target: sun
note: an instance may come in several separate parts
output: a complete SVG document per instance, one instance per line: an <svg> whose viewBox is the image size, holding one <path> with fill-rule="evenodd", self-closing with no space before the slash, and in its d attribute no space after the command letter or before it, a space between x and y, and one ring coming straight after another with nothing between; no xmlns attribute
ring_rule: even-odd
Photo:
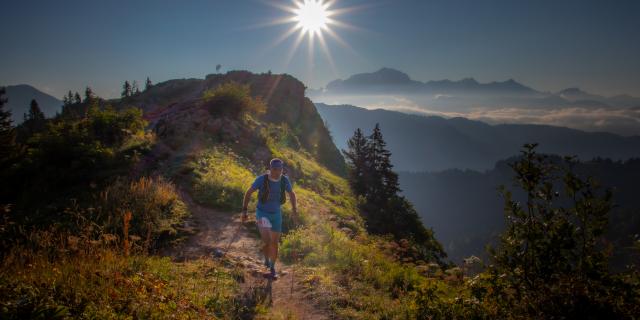
<svg viewBox="0 0 640 320"><path fill-rule="evenodd" d="M326 39L330 38L351 52L356 53L345 40L336 32L335 28L341 28L359 31L360 29L351 25L345 21L341 21L340 16L362 9L367 6L351 7L340 6L340 0L290 0L291 4L284 4L274 1L263 0L266 4L286 12L287 15L268 22L259 26L292 25L283 34L269 45L269 49L277 46L293 36L294 39L290 48L284 59L285 66L287 66L306 38L307 41L308 55L306 64L310 75L314 64L315 48L319 48L324 54L331 70L337 75L337 70Z"/></svg>
<svg viewBox="0 0 640 320"><path fill-rule="evenodd" d="M302 29L302 33L307 33L316 34L320 33L323 29L326 30L329 17L328 4L323 3L319 0L304 0L304 2L297 3L297 7L294 11L294 18L297 23L297 27Z"/></svg>

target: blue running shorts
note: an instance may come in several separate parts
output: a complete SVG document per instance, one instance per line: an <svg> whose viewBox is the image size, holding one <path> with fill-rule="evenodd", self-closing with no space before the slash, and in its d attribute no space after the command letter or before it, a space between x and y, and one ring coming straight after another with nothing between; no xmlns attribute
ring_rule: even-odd
<svg viewBox="0 0 640 320"><path fill-rule="evenodd" d="M261 209L256 209L256 222L259 228L269 228L275 232L282 232L282 214L280 210L278 212L272 213L260 210Z"/></svg>

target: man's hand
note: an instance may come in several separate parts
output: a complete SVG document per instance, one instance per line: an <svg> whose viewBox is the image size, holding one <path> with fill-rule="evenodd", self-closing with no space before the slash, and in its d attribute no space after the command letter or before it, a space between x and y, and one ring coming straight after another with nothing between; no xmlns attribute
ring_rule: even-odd
<svg viewBox="0 0 640 320"><path fill-rule="evenodd" d="M299 216L296 209L292 213L292 220L296 226L299 225Z"/></svg>
<svg viewBox="0 0 640 320"><path fill-rule="evenodd" d="M247 214L247 210L246 208L242 210L242 221L243 223L246 222L248 216Z"/></svg>

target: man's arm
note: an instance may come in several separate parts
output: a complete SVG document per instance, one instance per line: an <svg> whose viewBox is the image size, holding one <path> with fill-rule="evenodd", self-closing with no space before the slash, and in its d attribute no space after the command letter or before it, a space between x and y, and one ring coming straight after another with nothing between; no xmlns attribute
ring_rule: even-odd
<svg viewBox="0 0 640 320"><path fill-rule="evenodd" d="M250 200L251 196L256 190L251 186L246 190L243 200L242 209L242 220L243 222L246 221L247 216L248 204Z"/></svg>
<svg viewBox="0 0 640 320"><path fill-rule="evenodd" d="M292 207L292 211L293 215L292 217L295 223L298 224L298 221L297 204L295 192L293 190L288 192L290 199L290 200Z"/></svg>

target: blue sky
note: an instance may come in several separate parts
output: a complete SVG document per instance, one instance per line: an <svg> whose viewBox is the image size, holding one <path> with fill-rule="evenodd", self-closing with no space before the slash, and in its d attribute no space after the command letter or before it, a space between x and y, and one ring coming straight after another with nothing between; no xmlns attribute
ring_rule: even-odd
<svg viewBox="0 0 640 320"><path fill-rule="evenodd" d="M626 93L640 95L640 1L514 1L445 1L375 0L369 1L337 0L332 8L358 8L334 17L356 28L331 27L349 46L344 46L330 37L325 38L335 65L334 70L317 42L314 46L314 62L309 65L307 41L303 43L287 64L286 57L294 41L294 35L278 45L272 44L293 25L259 26L289 14L258 0L230 1L3 1L0 22L0 85L28 83L58 97L68 90L80 91L88 84L102 97L117 97L123 80L136 80L141 83L148 76L155 82L176 78L193 77L201 78L214 71L218 62L224 71L235 69L293 74L314 89L323 86L329 81L356 73L373 71L383 66L395 68L406 72L413 78L421 81L473 77L482 82L505 80L511 78L540 90L554 91L575 86L591 92L608 95ZM276 2L292 6L289 0Z"/></svg>

